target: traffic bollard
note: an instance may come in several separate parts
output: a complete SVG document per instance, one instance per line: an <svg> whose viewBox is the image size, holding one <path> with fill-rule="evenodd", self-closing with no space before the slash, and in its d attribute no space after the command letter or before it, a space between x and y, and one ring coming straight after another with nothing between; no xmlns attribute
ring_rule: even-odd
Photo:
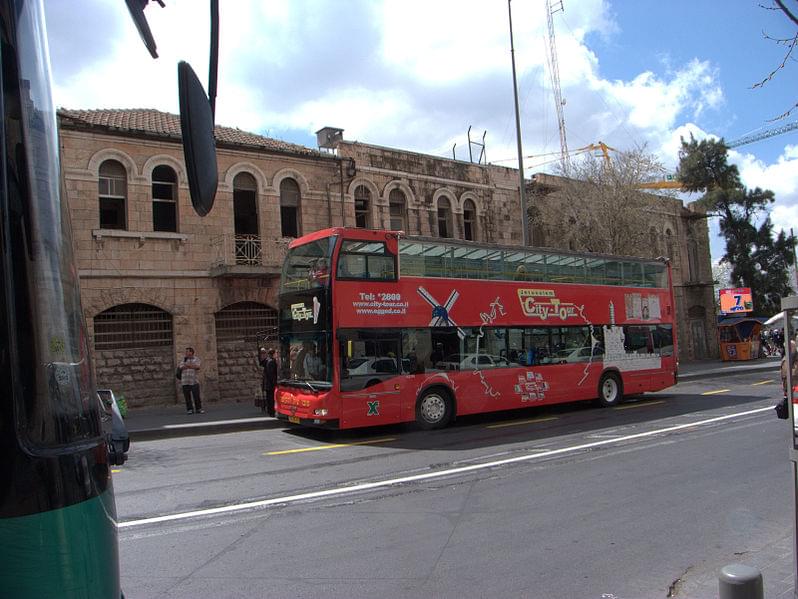
<svg viewBox="0 0 798 599"><path fill-rule="evenodd" d="M719 599L764 599L762 575L759 570L753 567L740 564L732 564L722 567L719 578Z"/></svg>

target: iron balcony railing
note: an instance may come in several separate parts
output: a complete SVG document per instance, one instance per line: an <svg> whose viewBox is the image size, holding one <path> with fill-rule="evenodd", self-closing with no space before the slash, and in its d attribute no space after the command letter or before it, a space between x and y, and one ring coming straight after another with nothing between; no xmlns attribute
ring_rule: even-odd
<svg viewBox="0 0 798 599"><path fill-rule="evenodd" d="M210 238L213 251L213 266L258 266L279 267L282 263L287 247L287 241L282 239L263 239L258 235L246 235L227 233Z"/></svg>

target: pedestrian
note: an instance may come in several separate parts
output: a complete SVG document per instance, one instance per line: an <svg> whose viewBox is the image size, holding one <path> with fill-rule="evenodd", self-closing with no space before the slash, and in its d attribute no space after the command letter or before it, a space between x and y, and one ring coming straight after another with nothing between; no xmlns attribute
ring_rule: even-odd
<svg viewBox="0 0 798 599"><path fill-rule="evenodd" d="M186 404L186 410L188 414L204 414L201 404L200 389L197 373L200 369L201 365L201 361L195 354L194 348L190 347L186 347L183 361L180 366L181 370L181 384Z"/></svg>
<svg viewBox="0 0 798 599"><path fill-rule="evenodd" d="M305 363L305 359L313 345L311 342L305 341L297 354L293 366L293 378L301 380L307 378Z"/></svg>
<svg viewBox="0 0 798 599"><path fill-rule="evenodd" d="M439 342L435 344L435 347L431 354L430 359L433 368L436 368L438 363L444 360L444 347L443 343Z"/></svg>
<svg viewBox="0 0 798 599"><path fill-rule="evenodd" d="M322 363L321 359L318 355L316 345L312 343L309 345L307 353L304 358L304 374L306 378L310 378L312 380L318 380L322 379L321 372L322 374Z"/></svg>
<svg viewBox="0 0 798 599"><path fill-rule="evenodd" d="M262 375L262 391L263 389L263 380L265 380L265 368L268 357L267 350L265 347L260 347L258 354L258 364L264 371ZM265 412L265 401L263 393L260 397L256 396L255 401L255 406L261 408L261 411Z"/></svg>
<svg viewBox="0 0 798 599"><path fill-rule="evenodd" d="M267 352L267 357L264 365L264 369L262 386L264 397L264 401L265 405L264 409L270 417L275 417L275 407L274 396L278 375L278 369L277 362L275 358L275 349L269 348Z"/></svg>

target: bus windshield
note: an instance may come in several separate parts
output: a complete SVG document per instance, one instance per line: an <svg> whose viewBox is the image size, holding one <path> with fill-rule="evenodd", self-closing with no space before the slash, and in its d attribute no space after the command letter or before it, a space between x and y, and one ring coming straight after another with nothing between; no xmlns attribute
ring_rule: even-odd
<svg viewBox="0 0 798 599"><path fill-rule="evenodd" d="M287 293L328 286L330 279L330 272L331 256L337 240L337 235L326 238L320 239L289 249L283 267L281 281L281 293Z"/></svg>
<svg viewBox="0 0 798 599"><path fill-rule="evenodd" d="M312 388L330 389L332 379L332 358L329 350L328 335L324 332L297 332L297 333L281 335L281 383L286 384L295 384L308 385Z"/></svg>

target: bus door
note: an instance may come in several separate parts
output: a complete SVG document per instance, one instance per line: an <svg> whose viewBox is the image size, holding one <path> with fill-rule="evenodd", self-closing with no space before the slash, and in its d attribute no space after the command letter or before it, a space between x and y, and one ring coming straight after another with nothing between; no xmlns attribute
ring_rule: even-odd
<svg viewBox="0 0 798 599"><path fill-rule="evenodd" d="M401 399L407 364L403 361L401 351L401 331L394 329L340 329L338 333L338 345L340 374L341 408L341 427L382 425L401 421Z"/></svg>

